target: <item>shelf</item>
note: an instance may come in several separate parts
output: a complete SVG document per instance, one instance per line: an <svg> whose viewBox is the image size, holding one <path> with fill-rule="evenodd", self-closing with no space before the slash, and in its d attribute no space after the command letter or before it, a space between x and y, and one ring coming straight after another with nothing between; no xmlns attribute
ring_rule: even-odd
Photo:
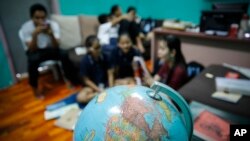
<svg viewBox="0 0 250 141"><path fill-rule="evenodd" d="M189 32L177 30L161 28L156 28L154 31L154 33L158 35L159 34L171 34L179 36L188 37L192 37L204 39L214 40L230 42L241 43L245 43L250 44L250 40L234 38L218 36L209 35L202 33Z"/></svg>

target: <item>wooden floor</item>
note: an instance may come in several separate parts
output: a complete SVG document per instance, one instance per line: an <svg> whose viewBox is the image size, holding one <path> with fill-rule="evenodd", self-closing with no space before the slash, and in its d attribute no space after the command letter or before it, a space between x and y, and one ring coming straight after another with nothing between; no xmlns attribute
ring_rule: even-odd
<svg viewBox="0 0 250 141"><path fill-rule="evenodd" d="M46 74L41 76L39 84L45 83L50 84L51 88L47 91L44 100L39 100L34 97L31 89L29 85L27 80L23 80L7 89L3 90L0 90L0 141L72 141L73 132L54 126L55 120L45 121L43 116L46 105L50 104L59 100L79 90L79 88L71 89L67 88L66 84L62 81L56 81L52 80L51 74Z"/></svg>

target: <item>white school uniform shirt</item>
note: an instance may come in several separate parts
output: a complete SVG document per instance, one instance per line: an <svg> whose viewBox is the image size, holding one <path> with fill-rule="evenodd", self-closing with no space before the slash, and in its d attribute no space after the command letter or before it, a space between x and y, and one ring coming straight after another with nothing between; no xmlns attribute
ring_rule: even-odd
<svg viewBox="0 0 250 141"><path fill-rule="evenodd" d="M23 42L30 42L32 39L32 34L34 31L36 27L35 26L32 20L30 20L26 22L22 25L21 29L23 37ZM37 47L41 49L48 47L50 47L52 43L51 37L47 34L43 33L39 33L37 39ZM55 22L50 20L46 20L46 23L50 24L50 26L52 30L53 34L56 39L59 39L60 37L60 29L58 23Z"/></svg>
<svg viewBox="0 0 250 141"><path fill-rule="evenodd" d="M98 33L97 36L99 40L101 45L109 45L110 43L110 39L113 38L118 38L118 33L119 25L117 24L114 26L113 27L111 22L106 22L108 23L101 24L98 29Z"/></svg>

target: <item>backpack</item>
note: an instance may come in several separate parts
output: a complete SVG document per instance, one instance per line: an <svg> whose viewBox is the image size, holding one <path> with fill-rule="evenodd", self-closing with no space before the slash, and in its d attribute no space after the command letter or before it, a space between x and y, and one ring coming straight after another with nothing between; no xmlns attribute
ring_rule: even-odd
<svg viewBox="0 0 250 141"><path fill-rule="evenodd" d="M200 73L201 73L204 68L205 67L201 64L195 61L193 61L187 64L187 70L188 82L190 80Z"/></svg>
<svg viewBox="0 0 250 141"><path fill-rule="evenodd" d="M153 30L156 26L156 21L150 18L146 18L148 19L142 19L140 23L140 28L142 33L143 32L145 34L146 34Z"/></svg>

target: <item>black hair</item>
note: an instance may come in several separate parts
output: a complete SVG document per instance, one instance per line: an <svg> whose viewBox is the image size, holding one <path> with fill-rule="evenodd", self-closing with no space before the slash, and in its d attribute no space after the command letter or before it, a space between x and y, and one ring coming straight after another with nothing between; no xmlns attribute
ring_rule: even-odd
<svg viewBox="0 0 250 141"><path fill-rule="evenodd" d="M168 76L172 76L175 71L175 69L177 66L181 67L186 70L187 67L186 62L181 50L181 42L179 38L173 35L168 35L164 37L164 38L167 43L167 45L170 51L171 51L175 50L176 52L174 60L174 63L172 67L169 71ZM186 81L186 79L184 76L181 81L175 89L177 89L183 85ZM169 83L170 82L172 77L168 77L166 81L165 79L165 83Z"/></svg>
<svg viewBox="0 0 250 141"><path fill-rule="evenodd" d="M99 40L98 39L96 35L90 35L86 38L85 45L87 48L88 48L92 46L95 40Z"/></svg>
<svg viewBox="0 0 250 141"><path fill-rule="evenodd" d="M179 38L173 35L168 35L164 38L167 43L168 47L170 51L174 50L176 51L175 60L175 64L181 63L186 64L186 62L181 50L181 42Z"/></svg>
<svg viewBox="0 0 250 141"><path fill-rule="evenodd" d="M132 11L135 11L136 13L136 8L132 6L130 6L129 8L128 6L127 13L128 13Z"/></svg>
<svg viewBox="0 0 250 141"><path fill-rule="evenodd" d="M132 41L128 33L126 32L124 32L120 34L117 41L119 42L122 36L126 36L130 39L131 43Z"/></svg>
<svg viewBox="0 0 250 141"><path fill-rule="evenodd" d="M120 7L116 4L112 6L111 9L110 14L112 15L116 14L115 13L119 8Z"/></svg>
<svg viewBox="0 0 250 141"><path fill-rule="evenodd" d="M98 20L100 24L106 23L108 21L109 15L107 14L102 14L98 16Z"/></svg>
<svg viewBox="0 0 250 141"><path fill-rule="evenodd" d="M42 4L36 3L37 4L33 4L30 8L30 17L34 17L33 16L36 11L44 11L47 16L47 10L46 9Z"/></svg>

